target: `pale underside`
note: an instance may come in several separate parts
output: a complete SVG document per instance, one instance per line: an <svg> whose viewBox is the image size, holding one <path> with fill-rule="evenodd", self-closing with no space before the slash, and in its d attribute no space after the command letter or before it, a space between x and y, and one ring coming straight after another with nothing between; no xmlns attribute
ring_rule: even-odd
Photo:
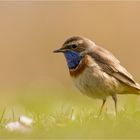
<svg viewBox="0 0 140 140"><path fill-rule="evenodd" d="M120 82L116 80L116 79L111 76L100 70L98 66L95 63L94 67L93 65L87 67L82 73L82 74L77 77L73 77L73 80L75 85L81 92L82 93L90 97L104 99L109 96L117 93L118 92L122 92L123 90L123 86L122 88Z"/></svg>
<svg viewBox="0 0 140 140"><path fill-rule="evenodd" d="M117 61L120 72L116 71L113 71L109 70L110 66L107 68L107 63L96 63L98 62L97 60L93 58L94 56L87 55L86 59L88 59L88 64L87 62L86 67L84 70L79 76L75 77L73 77L73 80L77 88L84 94L85 94L90 97L102 99L105 99L109 96L113 96L116 94L139 94L138 89L139 91L139 85L136 83L135 82L130 74L120 65L119 66L119 61ZM106 68L105 65L106 64Z"/></svg>

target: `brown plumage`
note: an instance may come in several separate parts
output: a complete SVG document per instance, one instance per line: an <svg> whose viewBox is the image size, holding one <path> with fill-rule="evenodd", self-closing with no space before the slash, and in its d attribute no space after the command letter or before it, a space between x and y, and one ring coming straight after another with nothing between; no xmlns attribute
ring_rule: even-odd
<svg viewBox="0 0 140 140"><path fill-rule="evenodd" d="M65 42L61 48L53 52L63 52L65 55L71 76L76 86L82 93L87 95L93 98L98 98L103 100L103 102L100 113L101 113L104 105L108 96L112 96L113 99L115 103L115 108L117 113L117 94L135 94L140 95L140 84L136 83L131 74L123 67L115 56L111 53L105 49L97 45L93 42L90 40L86 38L78 36L74 36L76 37L72 37L65 41Z"/></svg>
<svg viewBox="0 0 140 140"><path fill-rule="evenodd" d="M126 85L138 90L140 90L140 85L136 83L132 76L124 67L120 65L120 63L117 58L116 58L108 51L98 46L93 50L95 51L87 53L95 60L102 69L105 72L114 77L118 80Z"/></svg>

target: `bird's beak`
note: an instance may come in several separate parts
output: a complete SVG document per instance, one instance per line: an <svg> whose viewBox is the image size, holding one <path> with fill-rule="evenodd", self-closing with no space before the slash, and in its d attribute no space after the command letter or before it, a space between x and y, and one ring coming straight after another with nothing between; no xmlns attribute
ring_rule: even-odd
<svg viewBox="0 0 140 140"><path fill-rule="evenodd" d="M66 51L66 49L65 48L61 48L53 51L55 53L60 53L61 52L62 53Z"/></svg>

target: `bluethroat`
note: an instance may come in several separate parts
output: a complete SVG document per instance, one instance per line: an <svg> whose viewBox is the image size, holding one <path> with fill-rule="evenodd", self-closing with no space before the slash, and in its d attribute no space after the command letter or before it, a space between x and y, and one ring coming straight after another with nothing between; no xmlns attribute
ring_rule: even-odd
<svg viewBox="0 0 140 140"><path fill-rule="evenodd" d="M111 96L115 104L115 111L117 114L117 94L133 94L140 95L140 84L136 83L131 74L122 66L121 65L118 59L111 53L107 50L97 45L93 42L87 38L78 36L74 36L66 40L63 45L60 49L54 51L54 53L58 53L62 52L64 55L66 59L70 74L76 87L84 94L90 97L95 98L101 99L103 102L100 111L100 115L101 113L105 103L108 96Z"/></svg>

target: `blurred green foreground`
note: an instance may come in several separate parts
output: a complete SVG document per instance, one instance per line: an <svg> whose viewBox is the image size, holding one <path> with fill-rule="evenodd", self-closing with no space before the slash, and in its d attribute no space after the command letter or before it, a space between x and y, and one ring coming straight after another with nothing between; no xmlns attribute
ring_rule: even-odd
<svg viewBox="0 0 140 140"><path fill-rule="evenodd" d="M74 90L65 61L64 56L53 54L53 50L60 48L65 40L71 36L77 35L84 36L92 40L98 45L103 47L112 52L120 61L123 66L133 75L135 80L140 84L140 61L139 63L140 55L140 1L54 1L37 1L32 0L20 1L1 1L0 4L0 129L0 139L13 139L17 138L22 139L44 138L53 139L104 139L136 139L134 138L140 139L140 96L128 95L118 96L118 114L116 118L114 115L114 106L113 101L109 98L107 103L100 118L97 117L102 101L94 100L82 95L78 94L78 90ZM28 117L34 120L29 132L13 131L7 130L6 127L7 123L19 121L19 117L23 115Z"/></svg>
<svg viewBox="0 0 140 140"><path fill-rule="evenodd" d="M99 138L104 139L110 138L114 139L119 138L125 139L130 138L140 138L140 97L136 96L119 96L118 109L118 115L119 116L115 117L114 112L114 105L110 98L108 102L104 109L103 114L98 118L97 116L101 105L101 101L97 101L76 93L70 90L58 90L34 89L36 90L30 89L26 90L24 89L23 91L19 90L12 94L13 97L9 99L9 93L4 93L4 95L1 99L0 115L0 128L1 126L0 138L51 138L55 139L59 138L76 139ZM20 115L25 115L33 119L33 124L30 132L9 131L5 129L5 125L9 122L18 120ZM18 96L18 92L25 92L24 96ZM4 100L5 97L8 100Z"/></svg>

